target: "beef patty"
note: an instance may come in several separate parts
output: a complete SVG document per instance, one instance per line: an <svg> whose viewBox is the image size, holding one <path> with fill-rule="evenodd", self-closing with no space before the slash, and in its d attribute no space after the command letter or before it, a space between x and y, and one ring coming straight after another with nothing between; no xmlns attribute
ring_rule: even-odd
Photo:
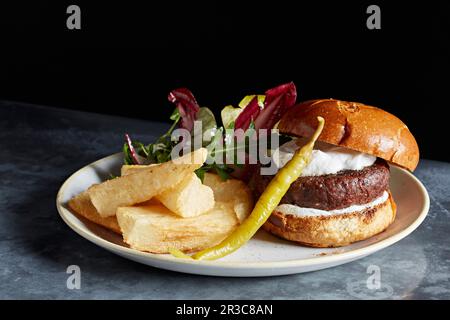
<svg viewBox="0 0 450 320"><path fill-rule="evenodd" d="M300 207L312 208L324 210L332 210L345 208L352 205L369 203L382 195L384 191L389 189L389 178L390 174L388 164L383 159L378 159L373 165L360 170L344 170L337 173L319 176L300 177L292 184L279 204L289 204L296 205ZM256 200L260 196L274 176L272 175L260 175L257 169L251 184Z"/></svg>

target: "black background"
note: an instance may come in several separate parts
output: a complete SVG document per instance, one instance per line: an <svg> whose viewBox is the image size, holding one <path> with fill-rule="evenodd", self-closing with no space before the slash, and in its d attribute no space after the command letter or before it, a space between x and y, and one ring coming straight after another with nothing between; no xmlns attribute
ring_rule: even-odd
<svg viewBox="0 0 450 320"><path fill-rule="evenodd" d="M263 92L270 87L292 80L296 83L300 100L330 97L375 105L394 113L408 125L418 141L423 157L450 161L446 140L449 122L445 112L449 108L450 34L450 1L444 1L357 1L285 1L244 3L196 1L154 3L150 1L77 1L2 1L0 5L0 99L22 101L52 106L166 121L173 108L167 100L167 93L173 88L184 86L192 89L200 104L218 112L226 104L235 104L246 94ZM82 30L66 29L66 8L70 3L81 6ZM368 30L366 26L366 7L374 3L381 7L381 30Z"/></svg>

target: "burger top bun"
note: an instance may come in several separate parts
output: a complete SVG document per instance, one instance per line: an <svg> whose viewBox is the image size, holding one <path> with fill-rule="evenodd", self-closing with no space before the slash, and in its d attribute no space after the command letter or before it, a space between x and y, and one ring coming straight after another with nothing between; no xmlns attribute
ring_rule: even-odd
<svg viewBox="0 0 450 320"><path fill-rule="evenodd" d="M419 149L415 139L405 124L395 116L378 108L354 102L349 102L332 99L321 99L303 102L291 108L281 119L278 128L281 133L293 136L312 136L317 126L317 116L322 116L325 120L325 126L318 140L376 156L412 171L416 168L419 160Z"/></svg>

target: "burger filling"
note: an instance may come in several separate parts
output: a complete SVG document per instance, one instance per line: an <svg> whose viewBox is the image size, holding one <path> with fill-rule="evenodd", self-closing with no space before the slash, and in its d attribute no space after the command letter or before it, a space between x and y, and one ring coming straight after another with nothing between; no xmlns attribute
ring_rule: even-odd
<svg viewBox="0 0 450 320"><path fill-rule="evenodd" d="M384 191L382 195L374 200L366 204L360 205L354 205L342 209L330 210L331 211L317 209L300 207L295 205L287 204L280 204L276 209L285 214L300 216L317 216L338 215L348 213L357 212L361 212L366 210L377 206L384 203L388 199L389 195L388 191Z"/></svg>
<svg viewBox="0 0 450 320"><path fill-rule="evenodd" d="M344 170L359 170L372 165L376 162L376 157L371 155L345 148L336 146L322 142L316 142L313 152L311 160L307 167L303 170L301 176L319 176L329 174L334 174ZM281 146L274 153L273 160L278 168L283 167L293 156L296 150L300 148L309 141L308 139L302 138L298 138L290 141Z"/></svg>
<svg viewBox="0 0 450 320"><path fill-rule="evenodd" d="M280 202L278 209L284 213L296 215L319 215L342 214L349 212L363 211L368 208L373 207L385 202L388 198L389 180L389 167L386 161L367 154L323 143L317 143L310 162L301 175L291 186ZM280 147L272 156L279 169L289 161L296 149L301 147L305 139L295 139ZM260 196L275 175L256 175L253 181L253 189L256 197Z"/></svg>

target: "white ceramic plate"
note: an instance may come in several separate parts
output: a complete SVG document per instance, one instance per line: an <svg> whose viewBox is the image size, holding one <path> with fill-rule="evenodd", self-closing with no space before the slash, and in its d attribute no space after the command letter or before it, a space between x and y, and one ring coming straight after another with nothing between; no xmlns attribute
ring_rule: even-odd
<svg viewBox="0 0 450 320"><path fill-rule="evenodd" d="M154 267L187 273L218 276L239 276L244 277L271 276L307 272L331 267L349 262L366 256L395 243L408 235L418 227L424 219L429 209L429 197L425 188L419 180L407 171L396 167L391 167L391 190L398 207L396 220L386 231L369 239L341 248L319 249L300 246L294 243L279 239L261 230L244 246L231 255L216 261L193 261L175 258L169 255L154 254L142 252L129 248L122 241L120 236L85 220L72 213L66 206L68 200L75 195L83 191L93 184L98 183L106 179L110 173L118 173L122 162L122 154L118 153L99 160L77 171L64 182L57 195L57 208L63 220L77 233L88 240L120 256Z"/></svg>

